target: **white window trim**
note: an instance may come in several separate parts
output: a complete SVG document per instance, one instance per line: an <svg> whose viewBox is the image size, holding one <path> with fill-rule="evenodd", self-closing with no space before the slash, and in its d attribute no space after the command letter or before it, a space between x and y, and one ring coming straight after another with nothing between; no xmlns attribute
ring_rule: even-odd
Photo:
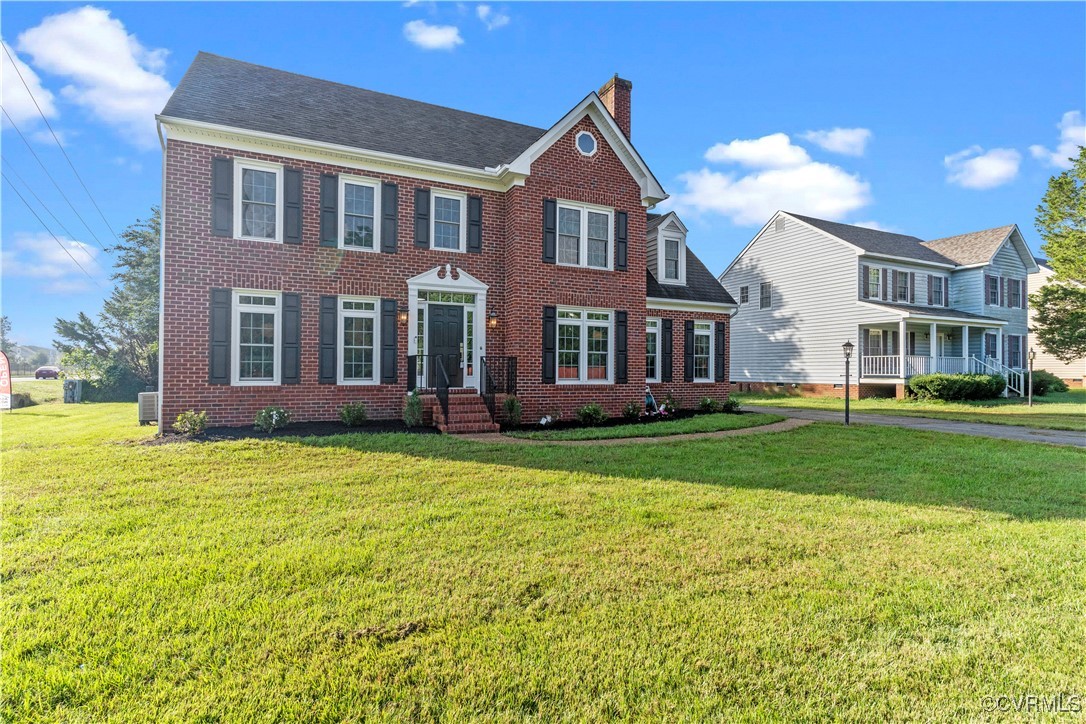
<svg viewBox="0 0 1086 724"><path fill-rule="evenodd" d="M883 267L868 266L868 277L864 281L869 299L881 299L882 289L882 283ZM873 289L871 277L873 273L875 277Z"/></svg>
<svg viewBox="0 0 1086 724"><path fill-rule="evenodd" d="M685 238L681 235L676 235L672 233L661 233L658 238L658 271L657 278L660 283L678 286L686 286L686 265ZM678 241L678 279L670 279L666 277L666 250L668 241Z"/></svg>
<svg viewBox="0 0 1086 724"><path fill-rule="evenodd" d="M1000 306L1000 291L1002 287L1002 275L996 274L989 274L987 278L995 280L996 284L995 295L995 301L989 301L989 289L987 284L983 284L984 288L983 296L985 305L999 307Z"/></svg>
<svg viewBox="0 0 1086 724"><path fill-rule="evenodd" d="M739 304L741 305L750 303L749 298L749 284L740 287L739 294L740 295Z"/></svg>
<svg viewBox="0 0 1086 724"><path fill-rule="evenodd" d="M466 234L468 222L467 195L462 193L432 188L430 195L430 248L435 251L461 253L466 253ZM460 204L460 214L459 245L458 249L452 249L436 246L436 201L439 197L458 200Z"/></svg>
<svg viewBox="0 0 1086 724"><path fill-rule="evenodd" d="M562 266L603 271L609 271L613 269L614 246L614 208L582 203L558 200L556 204L556 226L562 208L580 211L581 223L579 246L579 263L573 264L562 262L557 260L560 256L558 239L561 235L556 228L556 265ZM608 216L607 229L607 262L605 266L593 266L588 264L588 212L604 214Z"/></svg>
<svg viewBox="0 0 1086 724"><path fill-rule="evenodd" d="M586 130L582 130L575 135L574 141L576 150L583 156L588 157L593 157L599 152L599 141L593 134ZM581 137L586 135L593 139L594 150L590 153L585 153L580 147L579 142Z"/></svg>
<svg viewBox="0 0 1086 724"><path fill-rule="evenodd" d="M911 272L898 269L892 269L889 280L892 287L892 292L889 301L893 303L910 304L909 297L915 297L915 291L911 287ZM900 285L894 283L894 271L898 276L898 280L904 279L905 295L903 299L898 297L898 293Z"/></svg>
<svg viewBox="0 0 1086 724"><path fill-rule="evenodd" d="M934 274L928 274L932 281L932 301L930 306L937 307L948 306L945 304L947 297L947 291L948 283L945 276ZM936 288L936 281L939 285L938 294Z"/></svg>
<svg viewBox="0 0 1086 724"><path fill-rule="evenodd" d="M283 228L284 210L283 165L269 162L242 158L234 158L233 198L234 238L269 243L283 243ZM276 219L275 223L276 233L275 238L268 238L248 236L243 235L243 221L242 180L243 172L245 168L261 171L273 171L276 175Z"/></svg>
<svg viewBox="0 0 1086 724"><path fill-rule="evenodd" d="M381 298L355 296L337 296L337 348L336 352L337 360L337 384L351 386L369 386L381 384L381 372L380 368L381 356ZM374 318L373 333L373 347L374 353L373 376L372 380L345 379L343 372L345 337L343 330L343 320L347 317ZM374 302L374 308L373 312L360 310L344 310L342 304L347 301Z"/></svg>
<svg viewBox="0 0 1086 724"><path fill-rule="evenodd" d="M380 253L381 247L381 184L379 180L365 177L340 174L338 182L338 220L338 232L337 242L338 248L345 250L372 253ZM374 189L374 221L373 248L369 249L362 247L345 245L345 188L347 184L368 186Z"/></svg>
<svg viewBox="0 0 1086 724"><path fill-rule="evenodd" d="M709 328L707 334L709 338L708 371L708 377L700 377L694 376L693 382L699 384L712 383L715 379L715 359L716 343L715 324L709 320L694 320L694 345L696 349L696 340L699 335L699 331L697 327L700 324L708 324ZM700 334L703 336L707 333L701 330ZM696 360L695 365L696 370Z"/></svg>
<svg viewBox="0 0 1086 724"><path fill-rule="evenodd" d="M610 309L570 307L556 308L555 343L555 383L562 385L609 385L613 383L615 352L615 338L614 333L615 311ZM562 379L559 375L559 350L560 328L563 324L570 325L575 323L580 326L579 373L578 379ZM608 330L607 378L599 380L588 380L588 326L606 326ZM563 320L560 315L564 312L580 312L582 316L579 320ZM604 313L609 315L608 321L586 319L589 313Z"/></svg>
<svg viewBox="0 0 1086 724"><path fill-rule="evenodd" d="M648 353L647 335L649 331L649 323L655 323L656 344L654 352L656 360L656 372L655 376L649 377L646 372L646 382L651 383L656 383L661 381L661 360L662 340L661 336L662 330L662 323L660 318L647 317L646 320L646 353Z"/></svg>
<svg viewBox="0 0 1086 724"><path fill-rule="evenodd" d="M281 384L283 318L282 309L282 294L278 291L234 289L232 293L231 308L231 386L277 386ZM240 318L242 311L265 312L272 311L275 315L275 337L273 343L273 380L242 380L240 376ZM256 296L275 297L277 304L273 307L250 305L240 305L240 296Z"/></svg>
<svg viewBox="0 0 1086 724"><path fill-rule="evenodd" d="M772 282L759 282L759 310L771 310L773 302ZM761 302L762 298L761 290L763 284L769 284L769 305L763 306Z"/></svg>

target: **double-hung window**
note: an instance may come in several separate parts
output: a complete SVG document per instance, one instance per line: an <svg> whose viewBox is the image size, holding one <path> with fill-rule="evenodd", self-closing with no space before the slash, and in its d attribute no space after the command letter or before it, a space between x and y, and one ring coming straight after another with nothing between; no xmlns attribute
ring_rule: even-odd
<svg viewBox="0 0 1086 724"><path fill-rule="evenodd" d="M646 320L646 381L653 382L658 382L660 379L660 319L650 318Z"/></svg>
<svg viewBox="0 0 1086 724"><path fill-rule="evenodd" d="M558 219L558 236L557 263L564 265L606 269L610 268L611 260L612 210L560 202L557 209Z"/></svg>
<svg viewBox="0 0 1086 724"><path fill-rule="evenodd" d="M680 279L680 240L672 238L664 238L664 279L668 281L673 281L678 282Z"/></svg>
<svg viewBox="0 0 1086 724"><path fill-rule="evenodd" d="M693 354L694 382L707 382L712 381L713 326L711 322L694 322L694 345Z"/></svg>
<svg viewBox="0 0 1086 724"><path fill-rule="evenodd" d="M376 344L378 329L378 300L363 298L339 297L339 334L338 364L340 384L372 384L379 380Z"/></svg>
<svg viewBox="0 0 1086 724"><path fill-rule="evenodd" d="M877 268L868 268L868 276L867 280L869 298L878 299L881 295L881 269Z"/></svg>
<svg viewBox="0 0 1086 724"><path fill-rule="evenodd" d="M986 301L988 305L998 306L999 304L1000 277L996 276L987 276Z"/></svg>
<svg viewBox="0 0 1086 724"><path fill-rule="evenodd" d="M262 241L281 242L283 222L283 169L281 165L245 159L236 159L234 171L234 200L235 237Z"/></svg>
<svg viewBox="0 0 1086 724"><path fill-rule="evenodd" d="M611 312L581 309L559 309L557 313L557 362L559 382L583 382L602 383L611 381Z"/></svg>
<svg viewBox="0 0 1086 724"><path fill-rule="evenodd" d="M944 306L944 295L946 290L944 290L944 277L940 276L932 276L932 302L934 306Z"/></svg>
<svg viewBox="0 0 1086 724"><path fill-rule="evenodd" d="M896 284L895 297L897 301L908 302L910 297L909 292L909 287L910 275L906 272L897 272L896 275L897 280Z"/></svg>
<svg viewBox="0 0 1086 724"><path fill-rule="evenodd" d="M760 286L760 290L759 309L769 309L772 305L772 287L771 282L762 282Z"/></svg>
<svg viewBox="0 0 1086 724"><path fill-rule="evenodd" d="M340 175L340 206L342 215L339 226L340 234L340 248L371 251L378 251L380 242L379 208L380 204L380 185L378 181Z"/></svg>
<svg viewBox="0 0 1086 724"><path fill-rule="evenodd" d="M1007 306L1011 308L1017 308L1021 307L1022 295L1021 289L1022 281L1012 279L1007 281Z"/></svg>
<svg viewBox="0 0 1086 724"><path fill-rule="evenodd" d="M745 304L749 302L749 286L741 286L739 291L740 295L740 299L739 300L740 304Z"/></svg>
<svg viewBox="0 0 1086 724"><path fill-rule="evenodd" d="M280 351L281 297L278 292L252 292L235 290L233 302L233 383L239 385L277 385L280 380Z"/></svg>
<svg viewBox="0 0 1086 724"><path fill-rule="evenodd" d="M431 193L432 245L434 249L457 251L465 251L466 233L465 213L466 201L466 196L434 189Z"/></svg>

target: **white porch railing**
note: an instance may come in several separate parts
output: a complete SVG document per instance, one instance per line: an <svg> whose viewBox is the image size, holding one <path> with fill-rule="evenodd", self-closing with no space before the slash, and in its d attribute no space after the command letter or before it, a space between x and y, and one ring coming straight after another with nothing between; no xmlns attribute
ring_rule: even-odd
<svg viewBox="0 0 1086 724"><path fill-rule="evenodd" d="M998 362L990 360L991 365L976 359L957 357L931 357L923 355L905 355L905 378L935 372L947 374L964 374L974 371L996 374L1003 374L998 368ZM861 377L899 377L900 359L898 355L866 355L861 358Z"/></svg>
<svg viewBox="0 0 1086 724"><path fill-rule="evenodd" d="M1006 381L1006 391L1012 391L1021 396L1025 394L1026 376L1023 370L1008 367L995 358L985 356L983 360L974 356L970 360L970 372L980 374L993 374L1002 376Z"/></svg>
<svg viewBox="0 0 1086 724"><path fill-rule="evenodd" d="M940 357L936 359L936 371L940 373L949 374L965 374L968 370L968 359L960 357Z"/></svg>
<svg viewBox="0 0 1086 724"><path fill-rule="evenodd" d="M876 356L866 355L861 358L861 375L865 377L882 376L899 377L899 366L900 358L896 355L882 355Z"/></svg>
<svg viewBox="0 0 1086 724"><path fill-rule="evenodd" d="M932 358L927 356L915 355L907 355L905 359L906 369L906 377L928 374L931 372L931 366Z"/></svg>

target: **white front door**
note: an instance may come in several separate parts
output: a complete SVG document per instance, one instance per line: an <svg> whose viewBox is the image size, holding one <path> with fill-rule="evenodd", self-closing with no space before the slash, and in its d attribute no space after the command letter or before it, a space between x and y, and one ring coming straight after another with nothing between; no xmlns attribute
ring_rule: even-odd
<svg viewBox="0 0 1086 724"><path fill-rule="evenodd" d="M946 351L946 341L945 334L939 333L937 336L936 356L941 358L947 356Z"/></svg>

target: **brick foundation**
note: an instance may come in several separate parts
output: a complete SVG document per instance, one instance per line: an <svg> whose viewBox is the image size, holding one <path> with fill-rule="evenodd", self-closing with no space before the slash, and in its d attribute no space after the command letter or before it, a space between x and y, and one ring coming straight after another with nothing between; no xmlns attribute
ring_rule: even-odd
<svg viewBox="0 0 1086 724"><path fill-rule="evenodd" d="M737 382L732 384L732 390L736 393L750 392L754 393L781 394L798 397L834 397L843 399L845 391L843 384L839 387L832 384L794 383L786 383L782 386L772 382ZM904 385L865 383L850 384L850 399L861 399L883 397L895 397L897 393L897 387L904 391Z"/></svg>

